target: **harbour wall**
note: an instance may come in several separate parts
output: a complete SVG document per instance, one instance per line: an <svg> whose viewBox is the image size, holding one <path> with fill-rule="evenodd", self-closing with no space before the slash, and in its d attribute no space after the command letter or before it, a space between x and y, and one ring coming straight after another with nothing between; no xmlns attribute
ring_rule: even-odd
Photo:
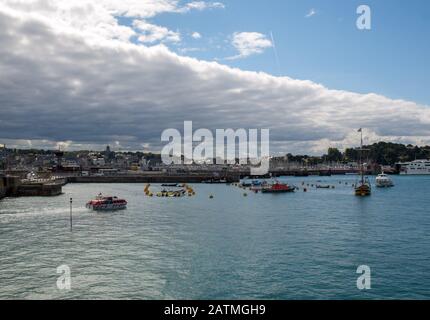
<svg viewBox="0 0 430 320"><path fill-rule="evenodd" d="M5 176L0 178L0 199L7 197L16 197L39 196L54 196L62 194L62 187L65 183L53 182L33 182L23 181L20 177L14 176Z"/></svg>
<svg viewBox="0 0 430 320"><path fill-rule="evenodd" d="M0 176L0 200L4 198L6 195L6 185L5 187L4 177Z"/></svg>
<svg viewBox="0 0 430 320"><path fill-rule="evenodd" d="M56 183L49 184L45 184L41 183L42 184L24 184L20 185L15 196L19 197L44 196L56 196L62 194L62 184Z"/></svg>
<svg viewBox="0 0 430 320"><path fill-rule="evenodd" d="M219 179L223 179L228 183L235 183L240 181L240 175L229 175L220 177L210 174L202 175L204 174L194 175L183 174L179 175L140 175L118 176L83 176L69 177L66 179L68 183L201 183L209 181L219 181Z"/></svg>

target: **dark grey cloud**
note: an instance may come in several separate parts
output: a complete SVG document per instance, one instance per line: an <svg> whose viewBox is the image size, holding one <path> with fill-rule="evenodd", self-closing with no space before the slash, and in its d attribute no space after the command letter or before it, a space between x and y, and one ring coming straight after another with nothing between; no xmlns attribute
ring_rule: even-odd
<svg viewBox="0 0 430 320"><path fill-rule="evenodd" d="M330 145L340 146L356 143L354 133L359 126L367 129L369 139L428 143L430 134L430 109L412 102L396 100L373 94L366 95L332 90L311 82L271 76L263 73L247 72L218 64L179 56L162 46L151 47L139 46L128 42L95 37L56 25L56 21L25 12L7 10L0 7L0 140L19 145L53 146L60 141L67 141L68 147L98 146L118 142L122 148L141 149L143 145L152 149L158 149L162 130L169 128L183 128L183 121L192 120L195 128L271 128L272 151L290 151L318 152Z"/></svg>

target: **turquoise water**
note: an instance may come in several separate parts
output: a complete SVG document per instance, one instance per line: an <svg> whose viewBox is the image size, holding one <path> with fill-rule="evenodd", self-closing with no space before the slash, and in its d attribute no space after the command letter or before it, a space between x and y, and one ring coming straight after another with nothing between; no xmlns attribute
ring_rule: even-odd
<svg viewBox="0 0 430 320"><path fill-rule="evenodd" d="M62 196L50 198L29 198L7 199L0 202L0 298L55 299L291 299L430 299L430 177L395 177L396 188L386 190L375 190L370 198L355 198L351 185L356 177L333 177L285 178L288 182L300 186L302 182L313 184L318 180L337 186L329 190L309 187L309 191L278 195L249 193L247 198L242 195L244 191L234 186L216 185L194 185L196 197L179 199L149 198L143 196L143 184L94 185L86 184L67 185ZM120 195L129 201L128 209L117 213L90 213L83 205L98 192ZM358 291L356 270L359 265L368 265L372 272L372 290ZM57 267L64 264L70 266L72 278L72 290L63 291L57 289ZM74 226L72 234L69 229L69 197L74 199Z"/></svg>

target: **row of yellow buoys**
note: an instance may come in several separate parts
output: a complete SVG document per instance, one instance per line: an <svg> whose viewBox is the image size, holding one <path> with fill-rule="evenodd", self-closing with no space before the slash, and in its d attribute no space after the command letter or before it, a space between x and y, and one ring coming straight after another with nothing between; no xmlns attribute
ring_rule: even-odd
<svg viewBox="0 0 430 320"><path fill-rule="evenodd" d="M183 186L179 186L183 189L179 190L171 191L163 190L159 192L155 193L157 197L173 197L177 198L186 196L187 194L189 197L197 195L196 194L192 187L189 186L185 184L181 185ZM150 184L146 184L144 191L145 195L149 197L153 197L154 193L150 190Z"/></svg>

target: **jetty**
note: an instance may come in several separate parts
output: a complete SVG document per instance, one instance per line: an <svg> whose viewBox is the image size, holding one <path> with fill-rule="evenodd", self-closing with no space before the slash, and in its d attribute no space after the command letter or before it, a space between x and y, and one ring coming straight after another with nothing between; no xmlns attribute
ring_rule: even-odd
<svg viewBox="0 0 430 320"><path fill-rule="evenodd" d="M52 179L34 180L35 181L23 179L18 176L7 176L0 176L0 199L7 197L18 197L41 196L56 196L62 194L62 187L65 183L65 180L54 180Z"/></svg>

